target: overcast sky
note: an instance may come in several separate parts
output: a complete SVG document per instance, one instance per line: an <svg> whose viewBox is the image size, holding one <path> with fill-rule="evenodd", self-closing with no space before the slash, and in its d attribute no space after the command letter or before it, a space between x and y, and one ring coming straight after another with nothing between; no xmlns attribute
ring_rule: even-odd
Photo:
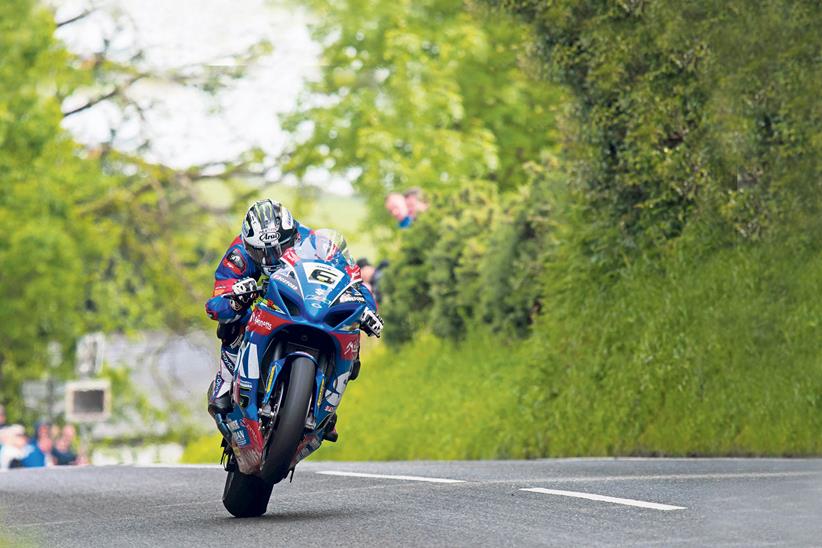
<svg viewBox="0 0 822 548"><path fill-rule="evenodd" d="M286 137L279 128L278 115L292 110L306 79L317 76L319 47L311 41L307 28L309 14L283 2L276 3L270 0L106 0L95 3L103 8L99 13L59 29L58 36L75 52L86 54L99 50L104 36L112 34L111 18L105 13L118 10L133 21L134 33L122 32L112 46L127 51L137 45L145 51L147 62L154 68L165 69L212 61L220 64L221 58L241 51L264 38L273 44L274 52L251 67L246 77L213 98L196 91L152 83L138 83L135 93L138 98L159 102L150 112L149 121L156 160L178 167L209 161L231 158L247 148L258 145L275 156L282 148ZM116 109L102 105L66 119L64 125L83 143L106 141L108 126L119 121ZM57 20L63 20L83 11L89 0L51 0L57 8ZM350 185L338 180L332 183L322 181L325 189L346 193L350 192Z"/></svg>

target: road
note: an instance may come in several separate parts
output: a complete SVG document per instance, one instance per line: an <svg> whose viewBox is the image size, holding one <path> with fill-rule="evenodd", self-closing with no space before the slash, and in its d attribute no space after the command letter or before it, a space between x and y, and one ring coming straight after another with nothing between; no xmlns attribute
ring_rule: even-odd
<svg viewBox="0 0 822 548"><path fill-rule="evenodd" d="M266 516L255 519L230 518L220 502L224 473L217 467L95 467L9 471L0 475L0 542L41 546L302 546L310 544L341 546L425 546L658 545L662 546L751 545L822 546L822 460L780 459L563 459L526 461L416 462L357 463L309 462L299 465L293 483L276 485Z"/></svg>

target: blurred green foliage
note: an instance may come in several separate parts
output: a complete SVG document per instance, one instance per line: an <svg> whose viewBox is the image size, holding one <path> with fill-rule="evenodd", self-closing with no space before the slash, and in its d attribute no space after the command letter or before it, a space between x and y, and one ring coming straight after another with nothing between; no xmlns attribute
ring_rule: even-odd
<svg viewBox="0 0 822 548"><path fill-rule="evenodd" d="M525 69L529 58L523 54L525 28L508 17L487 13L487 9L473 5L468 11L460 0L425 0L417 2L390 2L383 0L308 1L308 5L320 16L312 34L323 45L321 78L311 86L300 110L286 119L284 126L298 141L284 169L299 175L319 167L353 179L355 189L365 195L372 207L373 217L388 221L381 210L385 193L417 186L427 190L453 188L466 180L491 182L500 189L512 189L528 183L525 160L539 160L557 152L558 133L555 121L561 95L558 87L529 78Z"/></svg>
<svg viewBox="0 0 822 548"><path fill-rule="evenodd" d="M725 249L697 263L686 253L630 265L611 285L584 278L550 293L551 305L539 318L532 337L520 343L481 329L455 344L424 333L397 350L385 349L364 359L361 377L349 387L340 411L340 442L323 448L317 457L345 460L368 459L532 458L542 456L646 455L814 455L822 452L822 350L818 344L822 313L822 245L797 238L786 238Z"/></svg>
<svg viewBox="0 0 822 548"><path fill-rule="evenodd" d="M822 21L822 6L816 1L777 0L712 2L703 0L648 2L643 0L579 1L498 0L493 2L521 15L536 31L535 48L545 61L545 74L569 87L575 98L579 128L569 155L575 171L572 183L586 209L587 222L594 226L585 239L589 255L609 268L618 268L626 258L663 245L682 234L693 219L721 225L708 245L733 243L735 237L754 241L772 227L819 213L822 119L817 94L822 84L819 26Z"/></svg>
<svg viewBox="0 0 822 548"><path fill-rule="evenodd" d="M175 171L109 149L83 150L61 128L61 100L78 87L93 81L94 75L75 60L54 37L53 15L32 0L11 0L0 5L0 249L0 296L4 303L0 310L0 400L6 402L11 421L21 419L20 381L43 376L49 362L46 349L50 341L62 343L63 357L54 374L67 377L72 369L74 344L78 336L91 331L127 331L145 328L187 329L202 316L202 303L209 293L211 271L225 243L224 217L211 215L193 203Z"/></svg>
<svg viewBox="0 0 822 548"><path fill-rule="evenodd" d="M387 190L420 185L433 195L432 209L385 247L392 263L383 280L386 338L391 345L364 364L361 385L353 384L342 411L342 443L321 453L332 458L432 458L607 454L814 454L820 452L822 360L818 349L820 308L815 304L822 280L820 257L820 158L822 139L820 28L822 8L818 2L777 0L716 2L575 1L498 0L492 16L472 3L345 3L345 12L319 2L328 67L315 91L325 97L295 118L322 120L292 159L301 170L321 165L355 167L358 187L368 194L376 213ZM417 84L436 91L435 76L406 77L416 67L434 64L430 55L384 55L395 27L424 36L430 43L469 23L491 36L497 25L506 25L508 40L497 40L517 61L517 81L546 92L530 95L526 123L507 127L542 141L517 156L499 127L476 113L501 156L516 164L515 175L503 182L487 164L481 173L459 163L464 157L431 136L440 118L415 118L435 101L395 114L390 105L405 103ZM492 61L483 66L466 61L482 48L466 50L450 63L470 66L493 79L458 70L478 95L493 97L514 80L496 77ZM404 130L425 124L423 155L402 157L401 148L366 148L361 137L375 133L404 145ZM449 168L448 177L437 179L424 170L428 157ZM509 22L505 12L516 13L531 32ZM463 105L457 93L436 111ZM561 154L555 153L557 131L565 136ZM415 27L416 13L426 13L422 30ZM339 80L340 71L350 71L359 78ZM459 16L437 16L446 5ZM539 117L545 131L529 130ZM447 149L451 164L436 154Z"/></svg>

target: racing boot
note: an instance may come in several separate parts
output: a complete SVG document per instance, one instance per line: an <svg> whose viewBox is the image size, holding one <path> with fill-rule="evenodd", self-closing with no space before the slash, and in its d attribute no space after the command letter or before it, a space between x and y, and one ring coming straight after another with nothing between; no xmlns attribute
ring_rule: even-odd
<svg viewBox="0 0 822 548"><path fill-rule="evenodd" d="M337 415L335 412L329 421L324 430L323 439L332 443L336 442L339 436L336 430Z"/></svg>
<svg viewBox="0 0 822 548"><path fill-rule="evenodd" d="M208 410L219 430L225 438L230 440L231 436L230 431L226 423L226 416L230 413L233 408L230 391L233 379L233 372L236 366L237 354L232 352L232 348L224 344L221 349L220 362L215 378L209 389Z"/></svg>
<svg viewBox="0 0 822 548"><path fill-rule="evenodd" d="M360 360L359 351L353 362L351 372L347 382L355 381L359 375L361 363Z"/></svg>

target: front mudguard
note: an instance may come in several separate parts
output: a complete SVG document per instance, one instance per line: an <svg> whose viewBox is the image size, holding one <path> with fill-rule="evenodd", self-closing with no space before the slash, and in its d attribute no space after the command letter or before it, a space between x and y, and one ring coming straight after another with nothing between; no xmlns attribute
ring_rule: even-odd
<svg viewBox="0 0 822 548"><path fill-rule="evenodd" d="M307 358L314 365L315 371L315 375L311 412L306 427L313 430L315 426L321 400L325 383L325 374L316 359L311 355L305 352L298 351L293 352L282 358L273 362L269 370L262 401L260 407L264 408L269 404L275 387L283 372L287 372L295 360L300 357Z"/></svg>
<svg viewBox="0 0 822 548"><path fill-rule="evenodd" d="M258 474L260 470L262 453L263 440L257 438L256 434L259 430L250 429L250 421L256 421L257 417L250 417L247 409L235 402L234 409L230 415L227 424L230 434L231 443L240 471L245 474ZM314 380L312 408L306 423L308 429L313 430L325 381L325 376L314 357L304 352L294 352L272 363L269 369L260 408L264 409L269 403L278 380L284 373L288 374L296 358L307 358L314 367Z"/></svg>

